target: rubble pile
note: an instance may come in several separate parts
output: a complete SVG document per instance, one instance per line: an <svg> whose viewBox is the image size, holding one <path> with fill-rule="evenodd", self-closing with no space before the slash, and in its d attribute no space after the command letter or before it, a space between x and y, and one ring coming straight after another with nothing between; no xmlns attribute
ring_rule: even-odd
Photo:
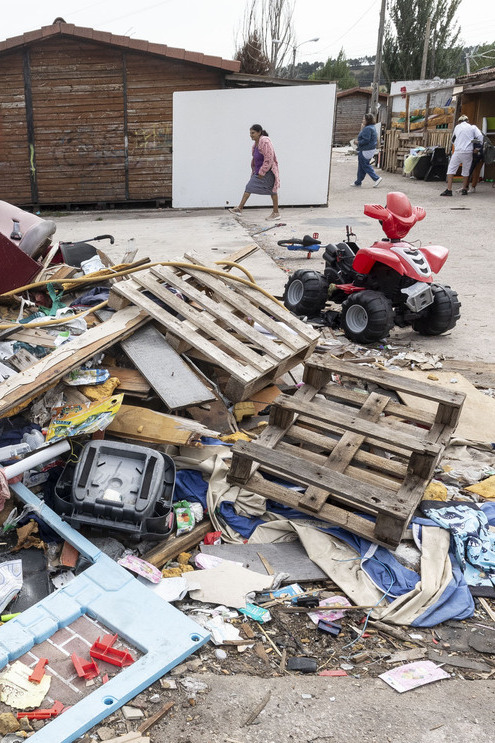
<svg viewBox="0 0 495 743"><path fill-rule="evenodd" d="M0 381L0 661L0 741L20 740L53 727L78 737L103 720L96 732L99 740L144 743L173 714L195 715L194 707L209 690L201 674L248 674L263 677L297 674L361 678L378 676L397 691L448 678L492 678L495 635L495 470L493 464L493 371L394 345L363 348L349 342L337 329L313 327L288 313L281 303L258 286L240 260L207 265L194 254L157 265L128 255L116 266L88 243L53 244L44 232L40 245L30 246L28 271L10 273L1 298ZM73 728L72 709L94 693L108 706ZM146 613L156 632L156 646L140 644L137 630ZM268 696L244 723L252 724L268 702ZM22 250L23 223L19 216L16 250ZM163 650L168 659L147 670ZM52 608L64 600L64 619ZM174 635L182 623L187 640ZM23 631L33 642L19 642Z"/></svg>

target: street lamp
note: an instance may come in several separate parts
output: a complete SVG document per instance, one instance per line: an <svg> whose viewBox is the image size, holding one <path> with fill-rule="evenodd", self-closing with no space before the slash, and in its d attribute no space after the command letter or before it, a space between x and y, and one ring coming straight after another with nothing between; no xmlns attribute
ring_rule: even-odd
<svg viewBox="0 0 495 743"><path fill-rule="evenodd" d="M300 44L293 46L293 54L291 70L291 76L293 79L294 73L296 56L296 52L299 47L304 44L312 42L316 42L319 41L319 37L315 37L306 41L300 43Z"/></svg>
<svg viewBox="0 0 495 743"><path fill-rule="evenodd" d="M278 39L272 39L271 44L271 50L270 71L272 76L275 74L276 60L278 49L282 42Z"/></svg>

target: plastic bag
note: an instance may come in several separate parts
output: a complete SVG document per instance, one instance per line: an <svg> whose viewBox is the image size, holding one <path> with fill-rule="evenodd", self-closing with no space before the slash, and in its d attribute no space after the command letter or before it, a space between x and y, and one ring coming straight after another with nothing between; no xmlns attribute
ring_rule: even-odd
<svg viewBox="0 0 495 743"><path fill-rule="evenodd" d="M191 510L189 501L178 501L173 507L175 513L177 528L177 535L183 534L193 530L195 523L195 518L193 513Z"/></svg>

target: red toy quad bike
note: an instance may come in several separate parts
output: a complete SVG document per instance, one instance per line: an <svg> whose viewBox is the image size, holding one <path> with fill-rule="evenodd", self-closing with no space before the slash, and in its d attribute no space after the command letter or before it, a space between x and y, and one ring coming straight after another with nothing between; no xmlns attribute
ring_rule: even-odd
<svg viewBox="0 0 495 743"><path fill-rule="evenodd" d="M359 343L370 343L383 339L394 325L401 327L410 326L422 335L439 335L453 328L460 316L458 294L449 287L432 283L432 273L438 273L447 259L448 248L430 245L418 248L403 240L415 223L423 219L426 213L422 207L412 207L406 195L400 192L392 192L387 195L387 207L369 204L364 207L364 214L379 220L387 237L366 248L359 248L351 239L355 235L347 229L346 242L326 245L323 256L326 264L323 274L313 270L302 269L294 272L286 284L283 297L285 306L298 316L317 317L328 301L342 305L339 324L349 339Z"/></svg>

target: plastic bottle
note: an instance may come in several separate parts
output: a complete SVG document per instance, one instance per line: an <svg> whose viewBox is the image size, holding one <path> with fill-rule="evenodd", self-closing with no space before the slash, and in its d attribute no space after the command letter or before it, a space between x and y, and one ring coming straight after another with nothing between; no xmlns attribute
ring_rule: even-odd
<svg viewBox="0 0 495 743"><path fill-rule="evenodd" d="M22 455L26 454L31 451L30 446L26 443L20 443L7 446L0 448L0 461L4 461L12 459Z"/></svg>

